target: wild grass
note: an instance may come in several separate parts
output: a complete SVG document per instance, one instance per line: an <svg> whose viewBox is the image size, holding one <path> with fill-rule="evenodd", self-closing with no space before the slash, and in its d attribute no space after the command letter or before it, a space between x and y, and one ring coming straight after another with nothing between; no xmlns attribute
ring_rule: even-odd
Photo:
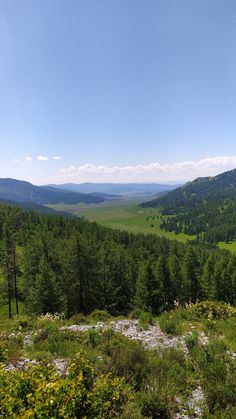
<svg viewBox="0 0 236 419"><path fill-rule="evenodd" d="M189 353L187 357L181 349L169 349L147 350L138 342L131 340L115 332L109 327L110 316L105 312L96 312L87 318L78 314L77 321L81 324L85 323L92 324L96 321L105 321L108 325L107 329L92 329L86 332L72 332L67 330L61 331L60 326L73 324L76 318L67 321L56 317L44 316L40 318L23 316L11 320L5 320L1 323L0 352L0 361L3 365L12 360L27 357L47 364L57 357L69 361L75 359L77 353L85 353L88 360L94 370L96 376L109 374L114 378L122 378L129 387L132 395L129 401L124 401L123 409L119 417L124 419L129 417L142 418L171 418L176 414L181 404L185 404L192 391L200 385L203 389L206 399L204 417L233 418L236 410L236 362L229 353L236 348L236 321L234 317L212 320L201 316L192 318L192 310L179 308L153 319L149 313L139 313L140 320L144 322L144 327L148 328L153 322L158 322L165 333L174 336L180 334L186 335L185 340ZM198 336L200 331L204 331L209 338L209 343L203 346ZM33 342L33 346L23 346L23 340L26 336L30 336Z"/></svg>
<svg viewBox="0 0 236 419"><path fill-rule="evenodd" d="M85 205L87 204L69 205L49 205L54 209L60 211L65 211L73 214L79 217L83 217L92 222L97 222L102 225L115 229L117 229L134 233L155 234L159 236L179 241L184 243L190 240L194 240L196 236L191 236L181 233L182 234L177 234L160 229L161 219L161 215L159 209L153 208L144 208L140 209L138 205L146 200L144 196L143 198L135 199L134 198L117 200L113 202L107 202L99 204L93 204Z"/></svg>

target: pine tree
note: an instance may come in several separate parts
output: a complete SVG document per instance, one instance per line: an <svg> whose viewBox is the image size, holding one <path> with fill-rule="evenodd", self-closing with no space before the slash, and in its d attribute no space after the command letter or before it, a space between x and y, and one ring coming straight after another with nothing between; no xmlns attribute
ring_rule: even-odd
<svg viewBox="0 0 236 419"><path fill-rule="evenodd" d="M59 285L56 279L55 273L53 272L48 263L45 256L42 256L38 269L38 274L36 275L34 284L31 289L30 294L28 300L28 306L31 312L39 314L46 314L47 312L52 313L59 312L63 312L64 307L64 303Z"/></svg>
<svg viewBox="0 0 236 419"><path fill-rule="evenodd" d="M200 297L199 274L199 265L197 257L197 255L194 250L191 246L188 246L186 251L183 262L182 269L182 273L184 288L185 297L184 300L186 301L190 300L192 302L196 302L196 300Z"/></svg>
<svg viewBox="0 0 236 419"><path fill-rule="evenodd" d="M175 253L171 253L168 259L169 280L170 287L171 291L171 299L170 303L173 304L174 301L178 302L182 302L183 300L183 287L181 273L181 268L180 261L178 257Z"/></svg>
<svg viewBox="0 0 236 419"><path fill-rule="evenodd" d="M203 300L207 299L212 300L216 299L215 298L216 293L215 284L215 263L212 257L213 256L209 256L203 268L203 273L201 277L201 296Z"/></svg>
<svg viewBox="0 0 236 419"><path fill-rule="evenodd" d="M2 248L3 250L3 263L5 276L7 284L8 296L8 310L9 318L13 317L12 316L12 298L15 297L16 307L16 314L19 314L18 298L17 281L17 266L16 247L10 227L8 222L4 222L3 227L3 234L2 232L3 240Z"/></svg>
<svg viewBox="0 0 236 419"><path fill-rule="evenodd" d="M135 307L141 310L146 311L150 310L149 301L148 277L147 269L147 265L144 261L143 263L141 263L139 267L137 280L136 285L135 297L134 302Z"/></svg>

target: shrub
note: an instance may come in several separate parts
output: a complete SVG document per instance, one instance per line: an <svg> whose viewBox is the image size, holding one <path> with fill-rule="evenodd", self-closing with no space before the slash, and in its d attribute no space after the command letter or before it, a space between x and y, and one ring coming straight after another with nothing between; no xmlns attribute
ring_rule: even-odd
<svg viewBox="0 0 236 419"><path fill-rule="evenodd" d="M0 362L5 362L8 358L8 346L7 342L3 341L0 341Z"/></svg>
<svg viewBox="0 0 236 419"><path fill-rule="evenodd" d="M96 330L92 329L88 331L88 344L94 348L101 342L101 336Z"/></svg>
<svg viewBox="0 0 236 419"><path fill-rule="evenodd" d="M125 378L126 382L133 384L136 389L139 389L147 375L147 351L137 342L128 340L128 339L121 335L116 334L109 338L104 344L104 350L105 354L109 357L108 363L108 369L112 371L115 375L121 376Z"/></svg>
<svg viewBox="0 0 236 419"><path fill-rule="evenodd" d="M153 318L151 313L149 312L140 312L139 317L139 322L140 326L147 329L150 325L151 324L153 323Z"/></svg>
<svg viewBox="0 0 236 419"><path fill-rule="evenodd" d="M105 310L94 310L90 315L89 317L93 320L96 321L106 321L110 319L111 317L111 315Z"/></svg>
<svg viewBox="0 0 236 419"><path fill-rule="evenodd" d="M70 320L72 323L77 325L84 324L88 324L89 322L88 318L81 313L77 314L76 314L71 317Z"/></svg>
<svg viewBox="0 0 236 419"><path fill-rule="evenodd" d="M185 336L185 342L187 347L190 352L199 345L199 337L197 332L194 332Z"/></svg>
<svg viewBox="0 0 236 419"><path fill-rule="evenodd" d="M142 310L140 309L135 309L130 313L129 317L132 319L137 319L139 318L141 313L142 313Z"/></svg>
<svg viewBox="0 0 236 419"><path fill-rule="evenodd" d="M236 308L231 306L231 305L226 303L213 301L205 301L195 304L189 304L187 308L188 311L192 314L196 320L204 318L209 320L226 319L232 317L236 317Z"/></svg>
<svg viewBox="0 0 236 419"><path fill-rule="evenodd" d="M168 405L164 399L157 393L149 392L141 395L141 411L142 415L146 418L159 419L157 418L166 419L170 418L170 412L168 406Z"/></svg>
<svg viewBox="0 0 236 419"><path fill-rule="evenodd" d="M21 316L17 316L17 320L16 327L17 329L25 331L29 330L33 330L35 328L36 322L34 318L33 317L29 317L25 315L23 317L23 315Z"/></svg>
<svg viewBox="0 0 236 419"><path fill-rule="evenodd" d="M58 327L54 324L50 322L47 322L43 324L43 326L37 334L34 339L35 344L36 343L44 341L51 335L59 334L59 332Z"/></svg>
<svg viewBox="0 0 236 419"><path fill-rule="evenodd" d="M42 331L41 333L36 336L34 341L35 345L33 351L33 357L35 352L47 352L50 354L55 354L60 357L74 357L77 352L78 352L80 343L81 342L85 341L86 337L85 334L81 334L75 333L69 331L61 332L55 332L50 334L46 334Z"/></svg>
<svg viewBox="0 0 236 419"><path fill-rule="evenodd" d="M205 320L203 325L204 325L205 330L210 331L215 329L216 327L216 321L208 319Z"/></svg>
<svg viewBox="0 0 236 419"><path fill-rule="evenodd" d="M148 362L145 367L145 373L147 370L147 377L144 388L148 391L153 391L153 394L159 394L162 399L168 400L170 408L174 408L176 396L187 392L189 384L190 365L183 351L172 348L149 352L148 355Z"/></svg>
<svg viewBox="0 0 236 419"><path fill-rule="evenodd" d="M56 418L65 418L86 417L89 419L96 418L105 418L110 419L118 416L129 398L130 390L123 380L119 378L114 378L109 374L96 377L93 369L86 357L80 352L70 366L68 376L62 378L56 373L54 368L50 368L42 365L31 367L26 371L6 371L0 368L0 417L19 418L19 417Z"/></svg>
<svg viewBox="0 0 236 419"><path fill-rule="evenodd" d="M176 315L175 311L172 311L168 313L164 313L158 318L158 322L161 329L164 332L171 335L177 335L181 334L182 330L182 324L178 314Z"/></svg>
<svg viewBox="0 0 236 419"><path fill-rule="evenodd" d="M198 364L201 368L204 380L203 383L207 402L210 413L214 414L215 411L220 410L222 413L224 409L236 408L236 365L235 361L231 359L227 352L227 349L222 340L215 340L201 350L198 356ZM231 417L223 415L219 417Z"/></svg>

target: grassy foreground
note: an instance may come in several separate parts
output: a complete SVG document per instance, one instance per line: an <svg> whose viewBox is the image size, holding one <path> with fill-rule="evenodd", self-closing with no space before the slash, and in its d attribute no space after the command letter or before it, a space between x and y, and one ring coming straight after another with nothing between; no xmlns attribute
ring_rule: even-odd
<svg viewBox="0 0 236 419"><path fill-rule="evenodd" d="M150 324L161 327L164 339L176 339L179 335L184 340L187 352L178 346L170 348L161 346L156 349L145 349L141 343L115 332L109 325L112 319L107 312L96 311L86 318L82 315L78 315L67 321L57 316L48 315L37 318L23 316L8 321L0 320L0 417L23 418L135 418L173 418L185 414L192 417L215 418L236 418L236 362L234 354L236 347L236 309L225 304L206 302L191 306L186 309L179 308L154 319L147 313L139 313L139 331L149 330ZM78 325L92 325L104 321L107 326L100 329L90 328L86 331L61 330L61 326ZM204 395L200 399L195 395L200 392ZM198 403L197 412L195 402Z"/></svg>

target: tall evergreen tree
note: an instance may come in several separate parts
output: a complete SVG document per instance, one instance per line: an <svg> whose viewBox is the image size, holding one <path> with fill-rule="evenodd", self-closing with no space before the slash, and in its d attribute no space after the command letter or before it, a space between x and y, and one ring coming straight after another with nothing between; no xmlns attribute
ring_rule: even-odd
<svg viewBox="0 0 236 419"><path fill-rule="evenodd" d="M195 301L200 297L199 276L199 265L197 255L194 249L190 246L188 246L183 260L182 269L182 274L185 292L185 301L191 300L189 301L193 302L197 302Z"/></svg>
<svg viewBox="0 0 236 419"><path fill-rule="evenodd" d="M17 281L17 264L16 247L12 232L8 222L6 220L3 225L3 231L2 235L3 239L2 247L3 251L3 263L5 276L7 285L8 295L8 310L9 318L13 317L12 316L12 298L15 297L16 307L16 314L19 314L18 298Z"/></svg>
<svg viewBox="0 0 236 419"><path fill-rule="evenodd" d="M37 314L41 314L60 312L64 312L64 303L60 288L56 278L55 274L50 267L47 261L45 256L42 256L39 264L38 271L33 286L30 291L30 294L28 300L28 307L30 311Z"/></svg>
<svg viewBox="0 0 236 419"><path fill-rule="evenodd" d="M203 300L207 299L214 300L216 295L215 276L215 262L212 257L213 256L209 256L203 268L203 273L201 277L201 296Z"/></svg>
<svg viewBox="0 0 236 419"><path fill-rule="evenodd" d="M141 310L146 311L150 310L149 301L149 290L148 283L147 264L144 262L140 264L138 271L138 275L136 285L135 297L134 301L135 307Z"/></svg>

